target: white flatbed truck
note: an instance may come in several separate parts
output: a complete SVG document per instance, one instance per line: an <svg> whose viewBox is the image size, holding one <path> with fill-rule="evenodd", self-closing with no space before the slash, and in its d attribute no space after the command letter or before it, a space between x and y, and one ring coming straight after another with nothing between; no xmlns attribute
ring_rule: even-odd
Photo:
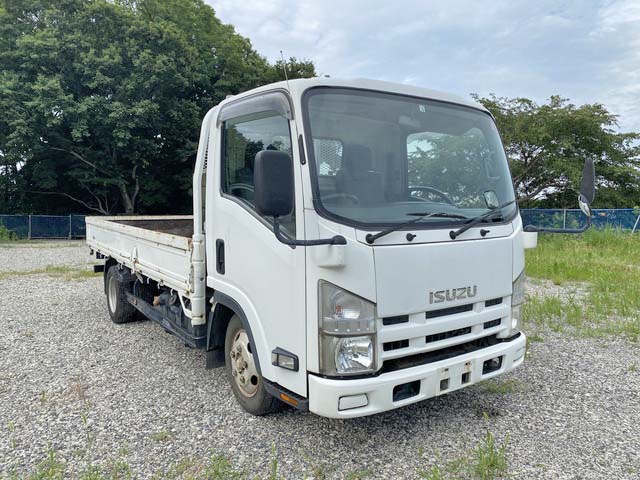
<svg viewBox="0 0 640 480"><path fill-rule="evenodd" d="M459 389L511 370L523 363L526 337L520 330L520 309L524 299L524 248L535 246L538 228L522 225L507 161L492 115L481 106L458 97L426 89L377 81L316 78L271 84L227 99L209 111L203 120L193 180L193 216L87 217L86 244L104 262L104 283L109 313L115 324L146 317L158 323L189 346L206 350L207 368L224 367L237 401L249 412L258 415L270 413L283 403L327 417L344 418L375 414ZM588 229L594 190L593 162L587 161L579 200L588 220L581 230L553 230L572 233Z"/></svg>

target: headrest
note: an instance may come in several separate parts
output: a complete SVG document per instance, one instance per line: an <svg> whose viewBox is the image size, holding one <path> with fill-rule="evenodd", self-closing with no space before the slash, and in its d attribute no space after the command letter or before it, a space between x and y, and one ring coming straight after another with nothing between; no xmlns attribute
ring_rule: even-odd
<svg viewBox="0 0 640 480"><path fill-rule="evenodd" d="M372 166L372 156L371 151L367 146L356 144L349 144L344 147L342 163L344 167L353 178L361 178L365 176L367 172L371 170Z"/></svg>

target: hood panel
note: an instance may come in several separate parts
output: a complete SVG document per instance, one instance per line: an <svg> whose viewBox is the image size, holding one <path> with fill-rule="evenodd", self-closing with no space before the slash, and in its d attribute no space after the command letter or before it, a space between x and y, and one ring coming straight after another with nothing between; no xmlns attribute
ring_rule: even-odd
<svg viewBox="0 0 640 480"><path fill-rule="evenodd" d="M510 295L512 286L512 237L455 242L436 243L417 245L385 246L374 247L378 315L382 317L420 312L451 307ZM445 297L444 301L437 303L438 297ZM430 304L430 291L434 294ZM450 300L446 300L447 289ZM468 294L472 299L466 298Z"/></svg>

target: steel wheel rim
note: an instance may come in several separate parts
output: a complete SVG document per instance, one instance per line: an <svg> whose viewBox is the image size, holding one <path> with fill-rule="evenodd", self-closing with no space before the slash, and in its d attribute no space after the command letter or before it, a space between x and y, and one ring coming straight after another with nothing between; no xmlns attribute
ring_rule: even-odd
<svg viewBox="0 0 640 480"><path fill-rule="evenodd" d="M115 312L117 307L117 281L114 276L110 276L108 284L108 301L111 312Z"/></svg>
<svg viewBox="0 0 640 480"><path fill-rule="evenodd" d="M232 375L239 390L245 397L252 397L258 392L259 377L253 356L249 339L245 329L240 329L235 333L231 348L229 355L232 369Z"/></svg>

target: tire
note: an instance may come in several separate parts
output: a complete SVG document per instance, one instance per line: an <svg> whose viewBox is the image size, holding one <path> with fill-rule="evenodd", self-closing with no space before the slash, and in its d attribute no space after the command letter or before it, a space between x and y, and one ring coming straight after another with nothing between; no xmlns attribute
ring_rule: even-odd
<svg viewBox="0 0 640 480"><path fill-rule="evenodd" d="M280 401L265 390L263 380L257 369L257 364L255 360L256 353L252 348L248 335L238 315L233 315L227 327L225 338L225 370L230 384L237 401L247 412L257 416L267 415L278 411L282 405Z"/></svg>
<svg viewBox="0 0 640 480"><path fill-rule="evenodd" d="M127 323L133 321L137 318L135 307L127 301L126 293L130 290L130 285L118 281L118 276L117 272L118 266L116 265L110 267L107 273L106 284L106 293L107 305L110 317L114 323L119 324Z"/></svg>

